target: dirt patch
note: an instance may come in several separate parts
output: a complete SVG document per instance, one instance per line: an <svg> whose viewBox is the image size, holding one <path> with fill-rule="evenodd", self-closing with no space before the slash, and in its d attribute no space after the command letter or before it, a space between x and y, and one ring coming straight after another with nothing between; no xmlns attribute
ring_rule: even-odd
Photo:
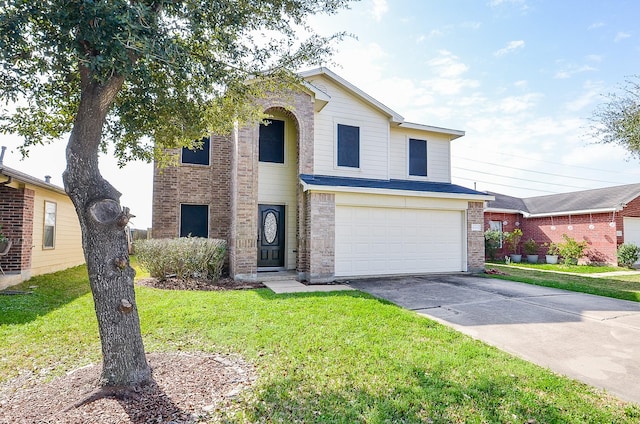
<svg viewBox="0 0 640 424"><path fill-rule="evenodd" d="M265 288L264 284L257 282L245 282L237 281L229 277L225 277L215 282L204 279L190 279L168 278L161 280L154 278L148 278L136 281L138 285L167 290L197 290L212 291L235 290Z"/></svg>
<svg viewBox="0 0 640 424"><path fill-rule="evenodd" d="M151 353L147 358L153 370L154 383L129 390L99 391L96 386L102 366L90 365L73 371L48 383L44 383L37 377L22 376L0 386L0 423L149 423L169 422L174 423L194 423L209 419L233 408L238 395L251 386L255 379L255 367L235 356L198 353Z"/></svg>

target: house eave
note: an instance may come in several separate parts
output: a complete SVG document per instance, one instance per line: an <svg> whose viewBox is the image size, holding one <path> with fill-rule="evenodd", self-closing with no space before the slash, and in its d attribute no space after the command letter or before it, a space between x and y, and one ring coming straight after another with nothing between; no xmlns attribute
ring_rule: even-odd
<svg viewBox="0 0 640 424"><path fill-rule="evenodd" d="M417 123L407 122L402 122L397 125L398 127L406 129L413 129L422 131L426 131L434 133L445 134L450 136L450 140L454 140L461 137L465 135L465 131L445 128L427 125Z"/></svg>
<svg viewBox="0 0 640 424"><path fill-rule="evenodd" d="M578 210L556 212L534 213L523 213L524 218L537 218L562 216L594 214L609 213L617 212L622 210L622 206L617 207L603 208L594 209Z"/></svg>
<svg viewBox="0 0 640 424"><path fill-rule="evenodd" d="M458 193L435 192L429 191L420 191L376 188L337 186L315 185L301 181L302 187L304 192L328 193L349 193L368 194L411 197L438 198L472 201L482 201L493 200L493 197L488 195L478 195Z"/></svg>
<svg viewBox="0 0 640 424"><path fill-rule="evenodd" d="M14 182L20 182L24 184L28 184L43 188L49 190L54 191L61 194L68 195L63 188L41 180L36 178L29 175L5 166L0 166L0 175L3 175L12 178Z"/></svg>

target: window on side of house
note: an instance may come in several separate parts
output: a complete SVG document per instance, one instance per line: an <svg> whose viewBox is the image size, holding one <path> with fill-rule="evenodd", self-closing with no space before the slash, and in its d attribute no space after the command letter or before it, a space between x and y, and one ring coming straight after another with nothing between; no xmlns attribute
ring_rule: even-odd
<svg viewBox="0 0 640 424"><path fill-rule="evenodd" d="M281 120L269 120L268 125L260 124L259 133L259 161L263 162L277 163L284 164L285 148L285 122Z"/></svg>
<svg viewBox="0 0 640 424"><path fill-rule="evenodd" d="M409 141L409 175L412 176L427 177L427 140L414 139L410 138Z"/></svg>
<svg viewBox="0 0 640 424"><path fill-rule="evenodd" d="M503 248L503 241L502 236L503 222L501 221L489 221L489 228L490 230L499 231L501 235L500 237L499 244L499 248Z"/></svg>
<svg viewBox="0 0 640 424"><path fill-rule="evenodd" d="M208 238L209 209L208 205L203 205L181 204L180 227L180 237L201 237Z"/></svg>
<svg viewBox="0 0 640 424"><path fill-rule="evenodd" d="M360 168L360 128L356 126L337 124L337 166L343 167Z"/></svg>
<svg viewBox="0 0 640 424"><path fill-rule="evenodd" d="M44 216L43 239L43 249L51 249L55 248L56 225L57 211L57 205L55 202L45 201L44 208Z"/></svg>
<svg viewBox="0 0 640 424"><path fill-rule="evenodd" d="M182 152L181 161L183 164L210 165L210 137L204 137L201 141L202 144L201 149L195 147L195 150L191 150L185 147L182 148Z"/></svg>

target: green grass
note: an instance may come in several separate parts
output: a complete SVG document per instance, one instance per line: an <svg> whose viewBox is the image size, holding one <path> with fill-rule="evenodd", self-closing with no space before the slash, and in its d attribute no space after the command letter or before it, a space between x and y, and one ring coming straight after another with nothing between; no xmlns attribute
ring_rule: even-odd
<svg viewBox="0 0 640 424"><path fill-rule="evenodd" d="M511 263L510 267L518 267L541 270L545 270L583 274L590 274L611 272L618 271L629 271L629 269L615 266L591 265L572 265L539 263L535 264L531 263L522 262L520 263ZM488 263L487 265L505 265L503 261L497 262Z"/></svg>
<svg viewBox="0 0 640 424"><path fill-rule="evenodd" d="M259 375L254 391L240 400L240 416L226 417L232 422L416 423L421 422L450 423L522 423L528 420L538 423L636 423L640 417L640 407L621 402L591 388L509 355L416 314L358 292L311 293L277 296L267 289L225 292L174 292L138 287L137 297L147 351L199 351L237 353L256 364ZM100 349L85 269L81 267L25 284L39 284L35 294L22 296L0 296L0 340L13 348L4 350L0 368L0 381L12 378L24 369L53 376L98 360Z"/></svg>
<svg viewBox="0 0 640 424"><path fill-rule="evenodd" d="M538 271L534 269L523 269L519 267L492 263L487 264L487 268L494 268L506 273L508 275L487 275L493 278L515 281L531 284L568 290L633 301L640 302L640 275L617 276L611 277L595 277ZM562 271L562 267L556 266L555 271ZM566 272L573 272L574 267L569 268ZM582 268L596 268L584 266Z"/></svg>

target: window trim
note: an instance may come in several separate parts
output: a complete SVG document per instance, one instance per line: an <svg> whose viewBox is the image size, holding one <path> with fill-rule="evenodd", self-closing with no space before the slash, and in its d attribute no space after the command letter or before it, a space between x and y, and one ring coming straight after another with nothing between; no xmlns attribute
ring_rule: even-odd
<svg viewBox="0 0 640 424"><path fill-rule="evenodd" d="M183 206L206 206L207 215L206 218L206 223L207 233L206 238L210 238L211 230L210 222L211 218L211 205L204 203L180 203L179 217L178 224L178 232L177 237L188 237L186 236L182 236L182 224L183 210ZM202 237L200 236L193 236L196 237Z"/></svg>
<svg viewBox="0 0 640 424"><path fill-rule="evenodd" d="M363 127L360 123L351 121L352 122L341 120L334 120L334 165L335 169L346 170L357 172L362 171L362 151ZM358 166L356 167L344 165L339 165L338 161L339 159L339 126L343 126L352 127L358 128Z"/></svg>
<svg viewBox="0 0 640 424"><path fill-rule="evenodd" d="M46 200L44 201L43 218L43 225L42 242L42 246L43 250L50 250L55 249L56 242L57 228L57 202ZM53 205L53 225L47 225L47 215L50 213L46 210L48 205ZM46 245L47 239L47 228L52 227L51 245Z"/></svg>
<svg viewBox="0 0 640 424"><path fill-rule="evenodd" d="M407 135L406 142L406 172L408 179L423 180L428 180L429 176L429 143L427 139L415 138ZM411 140L416 141L423 141L425 144L425 151L426 155L425 160L425 171L426 175L415 175L411 174Z"/></svg>
<svg viewBox="0 0 640 424"><path fill-rule="evenodd" d="M200 151L200 149L193 151L183 146L180 151L180 165L192 166L207 167L211 166L212 159L211 157L212 143L211 136L204 136L200 141L207 139L209 145L207 150L203 147ZM189 152L195 153L207 151L207 164L188 162L184 162L184 153L185 149L191 151Z"/></svg>

